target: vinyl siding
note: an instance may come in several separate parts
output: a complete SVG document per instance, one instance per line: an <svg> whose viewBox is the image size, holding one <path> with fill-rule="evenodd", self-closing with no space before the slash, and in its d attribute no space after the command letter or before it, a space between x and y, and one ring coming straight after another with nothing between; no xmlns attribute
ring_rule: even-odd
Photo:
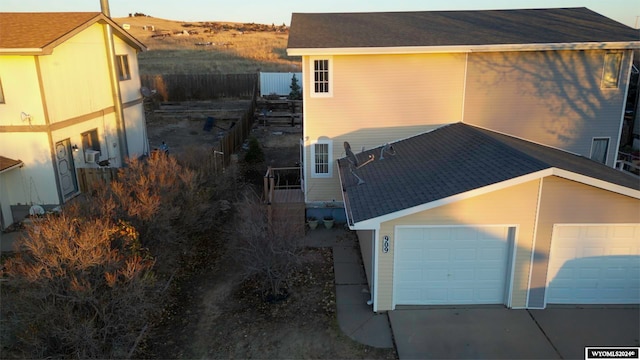
<svg viewBox="0 0 640 360"><path fill-rule="evenodd" d="M640 222L640 200L557 177L547 177L543 181L538 224L535 243L535 256L533 262L529 300L529 307L543 307L549 254L554 224L597 224L636 223Z"/></svg>
<svg viewBox="0 0 640 360"><path fill-rule="evenodd" d="M624 51L619 86L615 89L600 89L606 50L582 51L509 52L505 53L473 53L469 55L467 84L465 98L464 122L580 154L589 157L593 137L609 137L610 141L607 164L614 164L625 95L628 82L627 76L631 58L631 51Z"/></svg>
<svg viewBox="0 0 640 360"><path fill-rule="evenodd" d="M46 123L42 103L35 57L31 56L19 56L0 56L0 78L3 94L6 102L0 105L0 126L26 126L43 125ZM23 111L31 116L31 122L23 121L21 115Z"/></svg>
<svg viewBox="0 0 640 360"><path fill-rule="evenodd" d="M39 57L43 83L50 122L54 123L77 117L113 106L107 61L106 50L102 25L96 23L58 46L54 50L52 55Z"/></svg>
<svg viewBox="0 0 640 360"><path fill-rule="evenodd" d="M517 225L517 231L515 243L516 249L516 255L514 271L514 281L512 291L512 307L525 307L528 286L532 243L539 190L539 179L511 187L421 212L394 220L382 223L378 237L377 247L382 245L380 239L384 236L390 236L390 250L385 255L379 248L378 270L377 274L378 282L378 311L392 310L393 304L393 275L394 243L395 226L401 225Z"/></svg>
<svg viewBox="0 0 640 360"><path fill-rule="evenodd" d="M305 80L304 98L305 120L304 128L306 173L307 187L307 201L328 201L341 199L338 175L334 164L334 176L329 179L315 179L310 176L310 145L321 138L333 140L333 159L345 157L343 142L348 141L356 154L363 148L368 149L430 130L444 124L461 121L466 54L424 54L413 55L332 56L333 85L331 97L311 97L309 91L311 87L309 69L311 59L307 56L303 57L303 76Z"/></svg>

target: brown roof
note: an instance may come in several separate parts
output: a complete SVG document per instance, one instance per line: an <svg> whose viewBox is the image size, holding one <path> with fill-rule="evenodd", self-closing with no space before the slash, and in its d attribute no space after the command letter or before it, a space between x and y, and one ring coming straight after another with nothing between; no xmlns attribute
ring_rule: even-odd
<svg viewBox="0 0 640 360"><path fill-rule="evenodd" d="M144 50L144 45L130 35L109 18L99 12L59 12L37 13L0 13L0 49L5 49L4 53L7 53L6 49L13 49L17 54L21 51L34 53L33 49L43 49L41 53L50 53L53 48L70 37L99 21L106 22L113 26L117 34L134 47Z"/></svg>
<svg viewBox="0 0 640 360"><path fill-rule="evenodd" d="M11 159L3 156L0 156L0 172L7 170L11 168L19 165L22 164L22 161L18 160Z"/></svg>
<svg viewBox="0 0 640 360"><path fill-rule="evenodd" d="M556 44L600 42L631 42L640 40L639 31L585 8L560 8L554 9L493 10L475 11L386 12L364 13L293 13L288 44L288 49L324 49L337 48L453 46L529 44Z"/></svg>

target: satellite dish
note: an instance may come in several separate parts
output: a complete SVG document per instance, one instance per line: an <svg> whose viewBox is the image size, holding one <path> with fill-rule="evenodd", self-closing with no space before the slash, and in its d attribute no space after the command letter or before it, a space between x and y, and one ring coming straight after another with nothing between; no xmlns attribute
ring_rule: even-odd
<svg viewBox="0 0 640 360"><path fill-rule="evenodd" d="M345 150L347 157L347 159L356 167L358 167L358 164L357 159L354 153L352 152L350 144L346 141L345 140L344 145Z"/></svg>

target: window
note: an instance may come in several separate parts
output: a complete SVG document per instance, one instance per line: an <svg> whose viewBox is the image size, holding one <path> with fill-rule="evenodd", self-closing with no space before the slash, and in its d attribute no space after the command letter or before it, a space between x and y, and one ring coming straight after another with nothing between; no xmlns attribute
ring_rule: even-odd
<svg viewBox="0 0 640 360"><path fill-rule="evenodd" d="M1 78L0 81L0 104L4 104L5 102L4 94L3 92Z"/></svg>
<svg viewBox="0 0 640 360"><path fill-rule="evenodd" d="M119 79L120 80L127 80L131 79L131 76L129 68L128 60L128 56L126 55L117 55L116 58L117 71Z"/></svg>
<svg viewBox="0 0 640 360"><path fill-rule="evenodd" d="M609 142L609 138L594 138L592 142L591 154L590 159L603 163L606 163L608 151Z"/></svg>
<svg viewBox="0 0 640 360"><path fill-rule="evenodd" d="M312 69L311 74L311 83L313 87L311 90L311 96L331 96L333 88L332 79L332 65L331 60L326 58L321 59L312 59L311 62Z"/></svg>
<svg viewBox="0 0 640 360"><path fill-rule="evenodd" d="M332 141L320 141L312 145L312 155L311 153L312 161L312 177L332 177L332 163L331 159L332 147Z"/></svg>
<svg viewBox="0 0 640 360"><path fill-rule="evenodd" d="M609 53L605 54L604 63L603 75L601 83L601 88L617 88L619 80L621 67L622 55L621 51L614 53Z"/></svg>
<svg viewBox="0 0 640 360"><path fill-rule="evenodd" d="M97 129L95 129L81 134L82 138L83 152L86 160L88 154L95 151L100 152L101 151L98 134Z"/></svg>

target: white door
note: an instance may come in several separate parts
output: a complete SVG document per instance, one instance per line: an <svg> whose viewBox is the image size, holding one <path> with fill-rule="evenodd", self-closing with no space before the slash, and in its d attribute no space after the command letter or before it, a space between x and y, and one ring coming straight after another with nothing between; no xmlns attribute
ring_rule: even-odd
<svg viewBox="0 0 640 360"><path fill-rule="evenodd" d="M56 151L57 173L61 192L65 200L78 192L78 185L75 170L75 166L71 150L71 145L69 139L65 139L56 143L55 147Z"/></svg>
<svg viewBox="0 0 640 360"><path fill-rule="evenodd" d="M640 223L629 225L555 225L553 231L547 277L546 302L561 304L633 304L640 303Z"/></svg>
<svg viewBox="0 0 640 360"><path fill-rule="evenodd" d="M456 227L398 227L396 233L394 264L394 302L398 305L478 304L505 304L506 294L511 242L509 227L499 226L490 226L474 227L458 226Z"/></svg>

